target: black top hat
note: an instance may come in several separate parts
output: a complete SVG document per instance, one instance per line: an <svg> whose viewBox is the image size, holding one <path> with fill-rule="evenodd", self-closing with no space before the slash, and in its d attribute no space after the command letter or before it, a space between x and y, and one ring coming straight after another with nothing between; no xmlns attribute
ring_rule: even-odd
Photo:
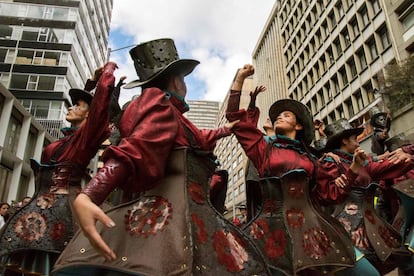
<svg viewBox="0 0 414 276"><path fill-rule="evenodd" d="M389 152L390 150L390 152L395 150L402 146L409 144L411 144L411 141L402 133L399 134L387 139L385 142L386 147Z"/></svg>
<svg viewBox="0 0 414 276"><path fill-rule="evenodd" d="M348 137L352 135L359 135L363 132L364 128L353 128L347 119L342 118L333 123L326 126L324 130L325 134L327 135L326 150L332 150L338 148L342 139Z"/></svg>
<svg viewBox="0 0 414 276"><path fill-rule="evenodd" d="M173 39L163 38L165 39L160 39L154 40L140 44L130 50L130 55L134 62L135 69L139 78L125 85L124 88L128 89L144 85L152 81L158 77L166 73L174 70L185 75L189 75L200 62L192 59L179 59L179 58Z"/></svg>
<svg viewBox="0 0 414 276"><path fill-rule="evenodd" d="M312 116L309 110L305 105L298 101L291 99L283 99L277 101L273 103L269 110L269 117L273 125L279 113L286 111L290 111L294 113L296 117L299 122L303 127L303 138L306 145L310 145L314 137L314 128L313 123Z"/></svg>
<svg viewBox="0 0 414 276"><path fill-rule="evenodd" d="M384 119L384 124L379 124L376 122L378 117L383 116L386 118L387 118L387 113L385 112L380 111L380 110L376 105L369 110L370 120L370 125L376 128L390 128L388 127L387 126L388 122L385 120Z"/></svg>
<svg viewBox="0 0 414 276"><path fill-rule="evenodd" d="M313 152L316 156L320 156L324 153L326 144L327 142L327 138L325 137L320 138L320 139L313 142L313 146L314 152Z"/></svg>
<svg viewBox="0 0 414 276"><path fill-rule="evenodd" d="M69 90L69 94L71 98L72 104L75 105L79 100L83 100L84 101L90 105L93 98L93 94L85 90L76 88L73 88Z"/></svg>

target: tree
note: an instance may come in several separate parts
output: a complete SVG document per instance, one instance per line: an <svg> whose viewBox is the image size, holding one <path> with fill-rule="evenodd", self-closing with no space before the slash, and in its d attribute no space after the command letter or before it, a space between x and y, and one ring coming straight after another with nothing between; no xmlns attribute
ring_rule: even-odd
<svg viewBox="0 0 414 276"><path fill-rule="evenodd" d="M395 61L389 64L385 67L385 78L380 76L379 80L381 87L384 87L381 92L385 95L386 105L389 109L391 113L395 113L397 111L410 104L414 103L414 56L413 56L399 63L395 62Z"/></svg>

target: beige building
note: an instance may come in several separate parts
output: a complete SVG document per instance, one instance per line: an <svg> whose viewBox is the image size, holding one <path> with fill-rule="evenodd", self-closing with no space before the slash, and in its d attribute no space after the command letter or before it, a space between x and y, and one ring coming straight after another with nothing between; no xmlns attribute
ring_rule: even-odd
<svg viewBox="0 0 414 276"><path fill-rule="evenodd" d="M4 86L0 84L0 202L6 202L11 203L14 201L19 201L27 195L31 196L34 192L34 176L30 166L30 158L33 158L39 162L41 156L42 148L55 139L51 135L44 130L44 129L8 90Z"/></svg>
<svg viewBox="0 0 414 276"><path fill-rule="evenodd" d="M186 101L190 108L190 110L183 114L195 125L201 129L214 129L217 116L219 108L219 102L215 101L195 100L186 100Z"/></svg>
<svg viewBox="0 0 414 276"><path fill-rule="evenodd" d="M258 97L258 106L265 111L277 99L289 97L300 101L309 107L315 119L319 119L328 124L342 117L347 118L356 125L368 127L361 138L361 145L369 152L370 146L369 135L370 131L368 110L375 105L383 107L384 98L381 93L382 89L378 81L379 77L384 75L384 67L393 60L400 61L412 55L414 48L414 12L412 1L364 0L304 0L300 1L277 0L253 53L253 60L256 70L254 82L268 87L267 95ZM403 132L410 134L414 132L414 127L409 120L414 114L411 102L397 112L391 113L393 121L390 136ZM261 123L266 119L266 113L262 112Z"/></svg>

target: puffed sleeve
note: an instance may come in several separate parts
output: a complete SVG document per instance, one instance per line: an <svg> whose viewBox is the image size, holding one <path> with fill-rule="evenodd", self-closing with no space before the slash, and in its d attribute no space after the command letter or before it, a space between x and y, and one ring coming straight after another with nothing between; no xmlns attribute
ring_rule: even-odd
<svg viewBox="0 0 414 276"><path fill-rule="evenodd" d="M97 192L106 193L105 197L116 187L120 187L129 192L139 192L147 190L153 187L164 175L167 159L173 146L177 132L178 124L171 102L166 98L164 92L156 88L150 88L143 91L141 96L134 100L125 111L120 123L120 129L122 134L129 134L121 140L119 145L108 147L103 156L105 164L104 166L85 188L83 192L89 195ZM98 174L108 173L111 169L105 168L107 162L113 167L118 169L114 170L113 180ZM100 183L99 178L105 179L105 183ZM99 185L106 185L110 188L103 188Z"/></svg>
<svg viewBox="0 0 414 276"><path fill-rule="evenodd" d="M243 109L239 110L240 91L234 91L232 90L230 94L227 108L226 113L226 118L231 122L237 120L241 120L231 130L236 136L240 144L251 161L252 161L256 168L258 168L259 174L263 175L264 166L267 143L263 137L262 133L254 124L249 116L248 112Z"/></svg>
<svg viewBox="0 0 414 276"><path fill-rule="evenodd" d="M326 205L338 204L342 202L346 198L358 175L354 173L349 169L344 169L344 173L346 177L347 181L347 185L343 188L339 187L335 184L335 179L342 174L337 164L334 162L324 160L318 162L317 175L317 179L315 187L313 192L318 200L321 204Z"/></svg>
<svg viewBox="0 0 414 276"><path fill-rule="evenodd" d="M114 87L115 77L113 75L115 68L113 63L107 63L97 85L94 96L91 103L86 121L74 134L69 144L59 158L58 161L71 161L86 167L90 160L96 153L104 140L109 137L110 132L109 128L109 114L108 110L109 104ZM85 88L90 89L87 84Z"/></svg>

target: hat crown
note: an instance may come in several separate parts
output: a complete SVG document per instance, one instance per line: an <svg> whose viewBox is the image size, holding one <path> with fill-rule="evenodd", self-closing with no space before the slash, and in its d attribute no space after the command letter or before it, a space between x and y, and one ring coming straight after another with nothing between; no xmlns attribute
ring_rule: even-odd
<svg viewBox="0 0 414 276"><path fill-rule="evenodd" d="M380 114L383 113L377 106L372 107L369 111L369 115L371 118L375 116L374 115Z"/></svg>
<svg viewBox="0 0 414 276"><path fill-rule="evenodd" d="M343 131L353 129L353 128L347 119L339 119L339 120L326 126L324 130L324 131L328 138L336 134L343 132Z"/></svg>
<svg viewBox="0 0 414 276"><path fill-rule="evenodd" d="M173 40L171 39L158 39L140 44L130 50L130 56L132 57L137 74L140 80L143 81L149 79L156 74L173 62L179 60L179 56Z"/></svg>

